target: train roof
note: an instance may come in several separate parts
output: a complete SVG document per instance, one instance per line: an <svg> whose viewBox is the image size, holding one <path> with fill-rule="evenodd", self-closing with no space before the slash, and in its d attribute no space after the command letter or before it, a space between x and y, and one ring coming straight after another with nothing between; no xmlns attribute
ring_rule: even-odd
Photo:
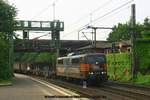
<svg viewBox="0 0 150 100"><path fill-rule="evenodd" d="M90 55L106 55L103 53L85 53L87 54L82 54L70 56L60 57L56 59L58 60L71 58L77 58L84 57Z"/></svg>

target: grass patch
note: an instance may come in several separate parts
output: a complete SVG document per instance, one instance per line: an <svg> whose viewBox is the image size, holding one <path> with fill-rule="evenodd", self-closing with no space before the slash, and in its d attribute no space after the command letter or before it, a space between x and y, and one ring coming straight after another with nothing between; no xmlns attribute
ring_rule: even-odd
<svg viewBox="0 0 150 100"><path fill-rule="evenodd" d="M148 85L150 86L150 74L144 75L143 75L140 73L138 73L137 78L136 78L132 81L137 84Z"/></svg>
<svg viewBox="0 0 150 100"><path fill-rule="evenodd" d="M12 85L12 81L10 80L0 80L0 86L11 85Z"/></svg>

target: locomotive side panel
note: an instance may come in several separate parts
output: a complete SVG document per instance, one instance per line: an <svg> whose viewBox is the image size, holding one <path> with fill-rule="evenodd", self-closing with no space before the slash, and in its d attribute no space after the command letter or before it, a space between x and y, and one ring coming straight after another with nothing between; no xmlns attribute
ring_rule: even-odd
<svg viewBox="0 0 150 100"><path fill-rule="evenodd" d="M58 59L58 63L56 67L57 69L57 75L60 76L66 77L69 78L79 79L86 80L92 82L96 82L97 84L97 81L106 81L107 79L107 71L106 60L106 56L103 54L92 53L90 54L78 55L67 57L62 57ZM62 63L59 63L60 62Z"/></svg>
<svg viewBox="0 0 150 100"><path fill-rule="evenodd" d="M75 59L67 58L62 58L64 59L60 59L59 58L58 63L56 67L57 71L57 75L60 76L68 77L72 78L76 78L83 79L84 78L82 72L80 70L80 64L79 60L80 62L79 58Z"/></svg>

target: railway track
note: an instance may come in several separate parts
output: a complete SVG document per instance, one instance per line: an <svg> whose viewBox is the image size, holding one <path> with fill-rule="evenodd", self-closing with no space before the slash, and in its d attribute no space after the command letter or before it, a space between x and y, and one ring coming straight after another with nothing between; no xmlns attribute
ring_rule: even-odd
<svg viewBox="0 0 150 100"><path fill-rule="evenodd" d="M134 85L132 89L129 85L128 87L129 87L128 89L126 85L126 87L122 85L118 86L120 85L115 85L115 84L111 86L110 83L108 83L105 85L103 84L97 87L91 87L83 88L83 86L74 84L72 83L70 83L58 80L46 79L39 77L38 78L46 81L60 86L68 89L78 93L82 96L84 97L88 97L92 100L150 100L149 89L145 87L145 89L141 90L137 88L134 87ZM141 92L142 91L144 92Z"/></svg>
<svg viewBox="0 0 150 100"><path fill-rule="evenodd" d="M150 95L149 94L150 92L144 92L146 93L142 92L139 92L140 90L133 89L135 90L131 89L123 88L119 87L118 89L118 87L103 85L100 86L102 87L98 88L104 91L106 91L112 93L118 94L122 96L130 98L129 100L131 99L134 100L150 100Z"/></svg>
<svg viewBox="0 0 150 100"><path fill-rule="evenodd" d="M137 85L129 83L124 83L112 81L109 81L100 86L112 88L116 88L122 90L129 91L127 92L132 92L136 93L150 96L150 86Z"/></svg>

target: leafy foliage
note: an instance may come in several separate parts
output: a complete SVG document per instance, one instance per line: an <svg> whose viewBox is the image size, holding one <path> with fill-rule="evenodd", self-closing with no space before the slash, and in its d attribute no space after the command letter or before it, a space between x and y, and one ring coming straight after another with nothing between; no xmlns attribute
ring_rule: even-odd
<svg viewBox="0 0 150 100"><path fill-rule="evenodd" d="M136 43L136 49L138 58L139 66L139 71L143 74L150 73L150 71L147 69L150 69L150 40L138 40Z"/></svg>
<svg viewBox="0 0 150 100"><path fill-rule="evenodd" d="M129 53L116 53L113 55L114 54L107 54L108 71L109 78L110 80L114 80L115 78L119 81L127 82L131 82L137 84L150 85L150 77L149 73L145 73L149 71L150 71L147 66L150 65L150 55L149 48L150 50L150 43L149 46L149 47L145 46L148 42L146 42L145 44L145 39L143 43L143 41L142 39L139 43L138 48L140 47L141 48L145 48L141 50L138 50L138 53L142 54L137 58L140 58L140 67L141 65L140 69L141 69L137 76L134 80L130 80L132 79L131 74L131 57ZM116 65L116 78L114 75L114 68ZM114 63L114 57L115 55L116 61L116 63ZM128 69L128 74L127 76L126 69ZM144 52L146 53L143 53ZM150 69L150 66L149 67Z"/></svg>
<svg viewBox="0 0 150 100"><path fill-rule="evenodd" d="M37 62L51 62L53 57L55 56L51 53L41 53L37 56L36 61Z"/></svg>
<svg viewBox="0 0 150 100"><path fill-rule="evenodd" d="M149 18L145 18L144 23L144 27L149 28L150 28L150 19Z"/></svg>
<svg viewBox="0 0 150 100"><path fill-rule="evenodd" d="M35 52L31 53L24 53L22 57L21 56L21 61L24 62L33 62L37 56L39 54L37 53L33 53Z"/></svg>
<svg viewBox="0 0 150 100"><path fill-rule="evenodd" d="M134 81L135 83L140 84L146 85L150 85L150 75L143 75L140 73L139 72L136 79L134 79Z"/></svg>
<svg viewBox="0 0 150 100"><path fill-rule="evenodd" d="M0 80L8 80L6 79L10 78L11 75L10 74L9 61L8 63L9 55L8 56L9 50L8 52L9 48L8 42L1 37L0 38L0 48L1 46L0 51ZM1 32L0 34L2 34Z"/></svg>
<svg viewBox="0 0 150 100"><path fill-rule="evenodd" d="M12 72L10 67L9 66L9 46L10 48L9 42L8 40L10 39L8 38L11 33L13 33L15 25L16 25L15 18L16 14L16 10L15 7L12 6L2 0L0 0L0 80L8 80L10 79L12 75L11 72Z"/></svg>
<svg viewBox="0 0 150 100"><path fill-rule="evenodd" d="M130 38L130 27L128 23L124 24L119 23L117 26L114 26L112 31L109 35L108 39L106 40L114 42L115 41L125 40L129 40Z"/></svg>
<svg viewBox="0 0 150 100"><path fill-rule="evenodd" d="M141 32L142 38L145 39L150 39L150 19L149 18L145 18L144 23L145 30Z"/></svg>
<svg viewBox="0 0 150 100"><path fill-rule="evenodd" d="M112 32L110 32L109 37L106 39L109 41L114 42L122 40L130 40L131 36L131 27L129 23L124 23L126 24L119 23L119 24L114 26L112 30ZM143 24L137 23L136 26L135 30L136 34L136 37L139 38L144 38L148 36L150 37L150 30L149 32L150 28L150 20L149 18L145 18L145 19Z"/></svg>
<svg viewBox="0 0 150 100"><path fill-rule="evenodd" d="M139 71L143 74L150 73L149 68L150 70L150 20L149 18L145 18L143 25L143 30L141 32L141 38L137 39L135 46L136 44L136 50L138 58L139 67Z"/></svg>
<svg viewBox="0 0 150 100"><path fill-rule="evenodd" d="M32 62L30 63L35 62L51 62L55 60L56 59L56 55L53 53L37 53L31 52L33 53L16 53L15 56L15 61L18 62L16 61L21 62Z"/></svg>
<svg viewBox="0 0 150 100"><path fill-rule="evenodd" d="M14 28L16 24L15 18L16 14L16 8L10 5L2 0L0 0L0 32L2 32L6 34L6 35L13 32L14 30Z"/></svg>
<svg viewBox="0 0 150 100"><path fill-rule="evenodd" d="M131 61L130 63L131 59L129 58L131 58L129 53L117 53L113 54L107 54L107 58L108 70L109 79L113 80L113 79L117 78L115 79L122 80L129 80L130 78L129 76L132 74L126 75L125 75L126 73L125 72L127 69L130 73L131 71L130 72L131 66ZM116 72L114 76L114 74L115 68L116 66Z"/></svg>
<svg viewBox="0 0 150 100"><path fill-rule="evenodd" d="M150 31L142 31L141 34L143 39L150 39Z"/></svg>
<svg viewBox="0 0 150 100"><path fill-rule="evenodd" d="M138 58L139 67L139 71L141 74L145 74L150 73L150 46L150 20L149 18L145 18L144 22L142 24L138 23L136 26L136 34L137 34L136 36L137 40L135 46L136 46L136 50ZM123 24L119 23L116 27L115 25L114 28L111 33L110 32L108 39L106 40L111 41L115 41L126 40L130 40L131 35L130 32L130 24L127 23ZM120 61L121 58L119 56L118 59L119 57L118 61ZM113 68L111 67L108 69L113 70ZM111 59L110 56L109 59ZM119 72L118 73L119 75Z"/></svg>

